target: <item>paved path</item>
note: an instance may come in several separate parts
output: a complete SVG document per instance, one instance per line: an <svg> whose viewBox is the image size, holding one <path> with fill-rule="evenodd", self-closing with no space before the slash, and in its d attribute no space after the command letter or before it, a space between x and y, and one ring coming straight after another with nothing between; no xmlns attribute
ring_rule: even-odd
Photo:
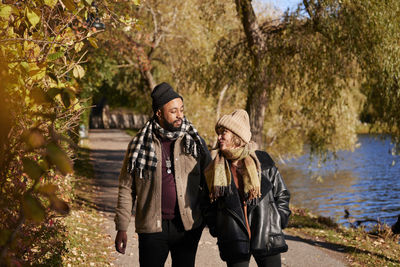
<svg viewBox="0 0 400 267"><path fill-rule="evenodd" d="M118 184L118 176L126 149L131 137L122 131L118 130L98 130L91 130L89 134L89 145L91 149L91 157L94 167L96 180L99 187L98 195L96 202L107 219L104 225L104 232L109 236L109 247L114 248L114 240L116 232L113 220L115 207L117 202ZM324 266L331 267L346 266L344 262L344 256L337 252L319 247L320 244L294 236L287 235L287 242L290 250L286 253L282 254L282 265L292 267L317 267ZM205 266L209 267L226 266L219 257L218 249L216 244L216 240L209 234L207 228L203 233L200 241L196 259L196 266L201 267ZM138 255L138 239L137 235L134 231L134 216L128 230L128 247L125 255L114 252L110 261L115 266L139 266ZM255 267L256 265L253 258L249 267ZM165 266L171 266L171 261L169 257Z"/></svg>

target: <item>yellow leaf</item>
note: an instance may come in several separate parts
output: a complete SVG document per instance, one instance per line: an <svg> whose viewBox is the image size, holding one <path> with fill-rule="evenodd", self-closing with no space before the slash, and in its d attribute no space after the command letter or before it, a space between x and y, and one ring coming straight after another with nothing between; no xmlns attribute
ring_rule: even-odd
<svg viewBox="0 0 400 267"><path fill-rule="evenodd" d="M54 7L57 3L58 0L44 0L45 4L51 7Z"/></svg>
<svg viewBox="0 0 400 267"><path fill-rule="evenodd" d="M75 44L75 48L74 46L76 52L82 51L80 50L83 48L84 44L83 42L79 42Z"/></svg>
<svg viewBox="0 0 400 267"><path fill-rule="evenodd" d="M140 5L140 0L133 0L134 4L138 6Z"/></svg>
<svg viewBox="0 0 400 267"><path fill-rule="evenodd" d="M85 71L82 66L78 65L76 65L73 70L73 74L75 78L79 78L79 79L81 78L85 75Z"/></svg>
<svg viewBox="0 0 400 267"><path fill-rule="evenodd" d="M0 7L0 17L6 19L8 19L11 14L12 9L11 6L1 4Z"/></svg>
<svg viewBox="0 0 400 267"><path fill-rule="evenodd" d="M89 37L88 39L90 43L93 47L97 49L98 47L97 42L95 38Z"/></svg>
<svg viewBox="0 0 400 267"><path fill-rule="evenodd" d="M40 18L35 12L30 10L31 9L27 9L26 11L26 15L29 21L34 28L40 21Z"/></svg>

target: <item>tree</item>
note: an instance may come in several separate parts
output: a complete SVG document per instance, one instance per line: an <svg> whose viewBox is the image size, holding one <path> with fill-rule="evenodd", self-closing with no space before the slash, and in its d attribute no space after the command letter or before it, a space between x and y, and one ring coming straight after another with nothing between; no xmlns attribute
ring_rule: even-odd
<svg viewBox="0 0 400 267"><path fill-rule="evenodd" d="M375 121L389 126L384 128L398 135L395 116L398 106L393 100L397 91L395 79L397 71L397 41L395 30L398 24L393 10L397 10L398 3L385 3L374 1L304 1L295 12L282 14L281 18L258 21L250 1L237 0L235 4L242 25L244 37L238 41L227 36L220 41L215 58L217 62L221 62L236 86L243 88L247 92L246 108L249 112L254 140L276 151L281 147L283 151L301 153L304 143L310 144L312 152L322 155L329 151L354 148L356 141L356 128L359 123L359 115L364 103L376 103L373 108L381 111ZM390 21L389 27L382 27Z"/></svg>
<svg viewBox="0 0 400 267"><path fill-rule="evenodd" d="M0 261L6 265L15 265L24 261L39 265L59 265L59 262L49 262L54 254L61 251L49 251L47 247L32 248L34 244L50 237L44 233L57 235L53 229L49 229L49 222L58 214L67 215L69 211L70 192L58 185L64 180L59 177L71 175L73 168L72 160L74 143L74 130L79 121L79 117L82 110L78 94L80 89L77 82L86 73L81 65L85 60L86 49L90 46L97 46L95 35L98 31L91 26L93 15L93 6L91 0L77 2L69 0L45 0L43 1L3 1L0 8L0 122L2 126L0 132L0 186L1 190L0 205Z"/></svg>

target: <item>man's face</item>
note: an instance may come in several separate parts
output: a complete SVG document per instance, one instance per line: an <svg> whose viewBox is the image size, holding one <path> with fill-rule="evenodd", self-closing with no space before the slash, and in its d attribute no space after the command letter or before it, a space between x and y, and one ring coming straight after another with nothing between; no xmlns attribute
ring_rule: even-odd
<svg viewBox="0 0 400 267"><path fill-rule="evenodd" d="M183 102L181 98L175 98L164 105L161 109L156 112L156 115L161 126L165 129L169 131L178 131L182 125L182 121L184 117L184 107Z"/></svg>

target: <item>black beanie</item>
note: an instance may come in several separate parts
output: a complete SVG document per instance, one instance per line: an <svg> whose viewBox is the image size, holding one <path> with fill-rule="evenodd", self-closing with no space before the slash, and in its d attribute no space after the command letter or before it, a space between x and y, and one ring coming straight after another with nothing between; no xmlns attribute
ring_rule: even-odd
<svg viewBox="0 0 400 267"><path fill-rule="evenodd" d="M167 103L172 100L176 98L181 98L183 101L183 99L179 94L175 92L171 86L167 83L163 82L163 83L158 84L153 90L151 94L152 100L152 106L154 113L158 111L161 108Z"/></svg>

